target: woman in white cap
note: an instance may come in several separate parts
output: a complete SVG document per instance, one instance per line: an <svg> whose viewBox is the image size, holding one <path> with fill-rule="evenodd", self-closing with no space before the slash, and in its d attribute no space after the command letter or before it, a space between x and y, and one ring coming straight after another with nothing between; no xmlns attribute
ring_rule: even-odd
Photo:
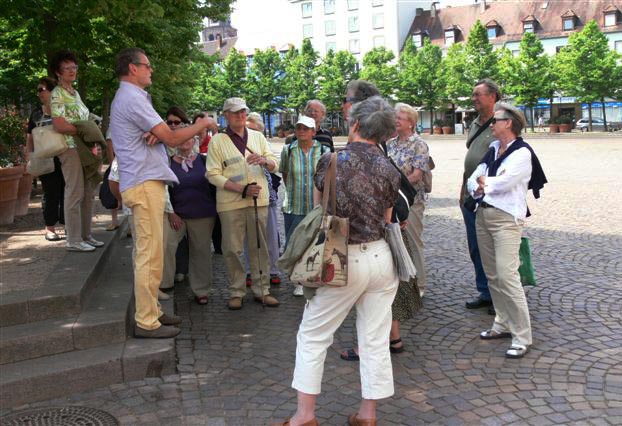
<svg viewBox="0 0 622 426"><path fill-rule="evenodd" d="M283 202L283 209L286 239L288 242L293 231L300 222L313 208L313 177L320 158L325 152L330 152L330 148L315 140L314 137L316 130L314 118L301 115L295 126L296 139L289 145L284 145L281 155L280 168L286 187L286 196ZM293 296L302 296L304 291L301 284L295 284Z"/></svg>

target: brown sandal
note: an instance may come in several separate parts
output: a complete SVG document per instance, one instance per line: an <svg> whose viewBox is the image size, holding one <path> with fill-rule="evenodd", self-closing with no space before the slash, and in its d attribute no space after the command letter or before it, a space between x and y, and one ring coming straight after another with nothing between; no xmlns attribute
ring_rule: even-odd
<svg viewBox="0 0 622 426"><path fill-rule="evenodd" d="M362 419L358 417L358 412L353 414L348 417L348 425L351 426L376 426L377 424L377 420L375 419Z"/></svg>

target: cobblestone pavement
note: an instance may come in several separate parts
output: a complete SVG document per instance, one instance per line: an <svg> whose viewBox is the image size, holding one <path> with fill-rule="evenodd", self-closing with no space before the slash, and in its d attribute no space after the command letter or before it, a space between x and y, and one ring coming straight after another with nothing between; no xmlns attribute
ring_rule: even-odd
<svg viewBox="0 0 622 426"><path fill-rule="evenodd" d="M407 351L392 357L396 388L395 396L378 404L380 425L448 424L520 425L575 424L622 424L622 224L620 180L622 173L622 139L554 141L545 139L532 141L550 181L539 200L529 202L533 215L524 232L531 240L539 286L527 290L535 341L530 352L521 360L504 359L507 342L483 342L477 334L492 323L485 311L466 311L464 301L475 295L473 272L467 257L465 235L456 200L464 155L463 141L435 141L430 147L437 166L432 197L426 210L425 235L429 282L423 310L401 327ZM175 290L177 313L184 317L183 331L177 341L178 374L119 385L34 406L71 403L103 409L117 416L122 424L154 424L259 425L286 418L296 410L295 393L290 387L295 354L295 335L305 302L292 296L288 282L272 289L282 303L278 309L264 309L248 295L242 311L230 312L225 307L227 297L224 267L221 256L215 256L215 286L208 306L199 306L193 302L185 284ZM342 425L357 406L360 395L358 364L339 360L339 350L353 346L354 324L352 314L338 331L326 359L322 394L319 398L317 415L321 424Z"/></svg>

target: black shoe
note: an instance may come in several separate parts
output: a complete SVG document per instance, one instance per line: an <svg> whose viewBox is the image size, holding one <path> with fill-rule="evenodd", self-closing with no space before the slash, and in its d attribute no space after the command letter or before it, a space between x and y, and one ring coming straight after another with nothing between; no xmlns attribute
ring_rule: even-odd
<svg viewBox="0 0 622 426"><path fill-rule="evenodd" d="M487 310L488 315L494 315L492 316L496 315L496 312L494 306L489 306Z"/></svg>
<svg viewBox="0 0 622 426"><path fill-rule="evenodd" d="M478 297L478 298L466 302L465 305L467 309L477 309L485 307L492 306L492 301L490 301L484 300Z"/></svg>
<svg viewBox="0 0 622 426"><path fill-rule="evenodd" d="M177 336L181 331L179 328L172 326L161 325L158 329L150 330L143 329L136 325L134 329L134 336L137 338L171 338Z"/></svg>

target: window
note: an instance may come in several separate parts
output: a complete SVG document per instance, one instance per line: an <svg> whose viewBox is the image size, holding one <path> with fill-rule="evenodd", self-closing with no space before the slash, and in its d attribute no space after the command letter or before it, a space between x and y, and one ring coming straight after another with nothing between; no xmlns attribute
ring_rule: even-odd
<svg viewBox="0 0 622 426"><path fill-rule="evenodd" d="M325 22L325 34L326 36L335 35L336 33L336 24L334 20L330 20Z"/></svg>
<svg viewBox="0 0 622 426"><path fill-rule="evenodd" d="M359 30L359 21L358 16L350 16L348 19L348 31L351 32L358 32Z"/></svg>
<svg viewBox="0 0 622 426"><path fill-rule="evenodd" d="M334 42L327 42L325 46L326 48L326 52L331 51L331 49L334 53L337 49L336 48L336 43Z"/></svg>
<svg viewBox="0 0 622 426"><path fill-rule="evenodd" d="M533 33L534 31L534 23L533 21L523 22L523 32L526 33Z"/></svg>
<svg viewBox="0 0 622 426"><path fill-rule="evenodd" d="M384 27L384 14L380 13L378 14L374 14L373 17L373 28L375 29L379 29Z"/></svg>
<svg viewBox="0 0 622 426"><path fill-rule="evenodd" d="M349 41L349 49L350 53L357 54L355 53L360 53L360 44L358 39L352 39L350 40Z"/></svg>
<svg viewBox="0 0 622 426"><path fill-rule="evenodd" d="M520 51L518 50L512 50L511 52L513 57L518 57L520 53Z"/></svg>
<svg viewBox="0 0 622 426"><path fill-rule="evenodd" d="M622 41L615 41L614 46L614 48L617 53L622 53Z"/></svg>
<svg viewBox="0 0 622 426"><path fill-rule="evenodd" d="M412 36L413 38L413 42L416 48L421 48L423 44L423 35L421 34L416 34Z"/></svg>
<svg viewBox="0 0 622 426"><path fill-rule="evenodd" d="M324 13L327 14L334 14L335 12L335 0L324 0Z"/></svg>
<svg viewBox="0 0 622 426"><path fill-rule="evenodd" d="M212 34L210 34L208 38L209 41L214 41L214 35Z"/></svg>
<svg viewBox="0 0 622 426"><path fill-rule="evenodd" d="M451 30L445 30L445 44L446 46L450 46L454 44L455 40L455 33L454 29L449 29Z"/></svg>
<svg viewBox="0 0 622 426"><path fill-rule="evenodd" d="M564 18L563 21L563 30L566 31L574 30L575 24L574 18L570 17L571 18Z"/></svg>
<svg viewBox="0 0 622 426"><path fill-rule="evenodd" d="M359 6L359 0L347 0L348 10L358 10Z"/></svg>
<svg viewBox="0 0 622 426"><path fill-rule="evenodd" d="M312 4L311 2L301 3L302 13L302 17L304 18L311 17L312 15Z"/></svg>
<svg viewBox="0 0 622 426"><path fill-rule="evenodd" d="M605 15L605 26L615 26L617 23L617 18L616 13L609 13Z"/></svg>
<svg viewBox="0 0 622 426"><path fill-rule="evenodd" d="M497 27L488 27L487 30L487 34L489 39L493 39L497 37Z"/></svg>
<svg viewBox="0 0 622 426"><path fill-rule="evenodd" d="M372 6L374 7L378 6L382 6L384 2L383 0L372 0Z"/></svg>
<svg viewBox="0 0 622 426"><path fill-rule="evenodd" d="M374 48L379 47L385 47L385 40L384 36L374 36L373 39L373 46Z"/></svg>
<svg viewBox="0 0 622 426"><path fill-rule="evenodd" d="M312 24L304 24L303 27L303 38L312 38L313 36L313 28Z"/></svg>

